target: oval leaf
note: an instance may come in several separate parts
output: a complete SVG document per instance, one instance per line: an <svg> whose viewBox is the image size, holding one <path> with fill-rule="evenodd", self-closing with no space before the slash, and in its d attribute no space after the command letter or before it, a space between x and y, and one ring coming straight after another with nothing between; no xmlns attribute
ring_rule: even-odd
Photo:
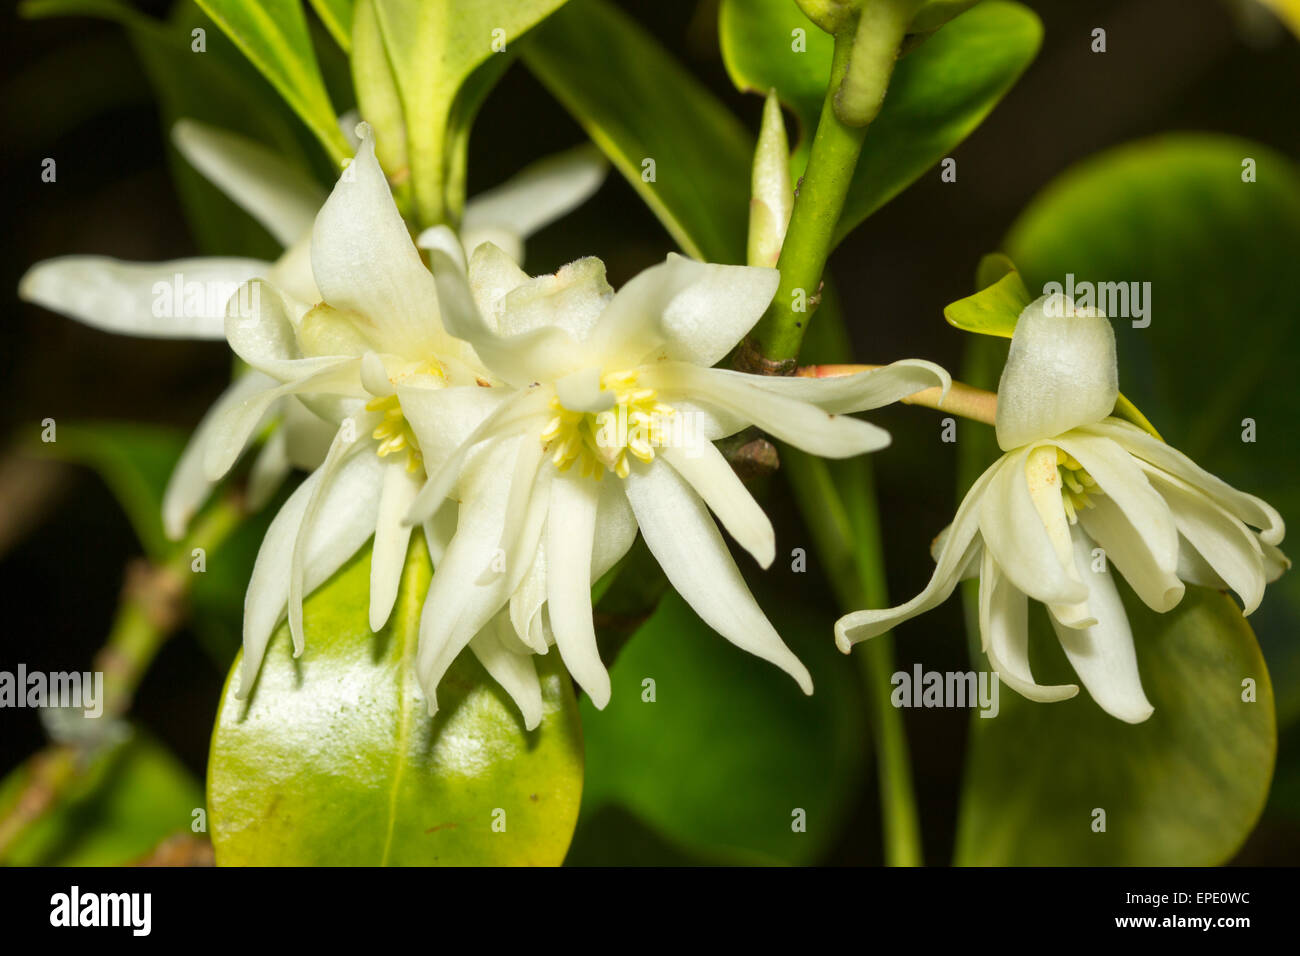
<svg viewBox="0 0 1300 956"><path fill-rule="evenodd" d="M250 700L236 701L232 688L240 663L237 659L226 686L212 744L208 784L213 840L219 865L557 865L564 857L575 825L582 784L582 738L571 686L554 654L540 659L545 715L538 731L526 732L516 708L467 651L459 657L440 685L438 716L430 718L413 669L420 614L432 571L419 533L413 539L393 619L379 635L368 627L369 554L361 554L309 598L305 607L306 650L294 660L286 625L275 636Z"/></svg>

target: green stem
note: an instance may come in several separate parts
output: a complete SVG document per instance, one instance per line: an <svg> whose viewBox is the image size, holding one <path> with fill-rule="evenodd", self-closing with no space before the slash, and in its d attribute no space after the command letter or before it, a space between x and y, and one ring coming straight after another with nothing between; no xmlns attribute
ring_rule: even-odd
<svg viewBox="0 0 1300 956"><path fill-rule="evenodd" d="M184 620L184 605L192 584L192 551L198 547L209 553L219 547L239 525L245 514L237 497L228 494L205 512L169 559L156 564L141 560L129 566L119 607L106 642L96 654L93 667L104 674L103 719L106 723L126 712L141 680L167 639ZM0 811L0 862L31 827L54 809L79 778L91 755L85 745L55 742L28 761L26 783Z"/></svg>
<svg viewBox="0 0 1300 956"><path fill-rule="evenodd" d="M831 77L805 172L798 187L793 209L777 266L782 277L770 308L751 333L748 352L756 351L766 363L792 365L799 352L808 318L817 304L822 275L867 128L849 127L835 115L834 98L847 69L855 35L851 26L836 35Z"/></svg>
<svg viewBox="0 0 1300 956"><path fill-rule="evenodd" d="M863 458L829 462L784 445L781 450L782 470L790 481L802 514L814 538L814 544L841 607L847 610L887 605L878 520L871 469ZM868 642L856 652L869 704L881 802L885 862L892 866L919 866L923 859L908 747L901 713L890 703L891 679L894 670L892 636L886 633Z"/></svg>

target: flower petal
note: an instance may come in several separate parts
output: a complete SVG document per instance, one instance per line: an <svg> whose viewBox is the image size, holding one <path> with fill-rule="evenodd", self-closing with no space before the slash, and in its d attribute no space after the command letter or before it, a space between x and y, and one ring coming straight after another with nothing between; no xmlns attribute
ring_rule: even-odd
<svg viewBox="0 0 1300 956"><path fill-rule="evenodd" d="M370 336L376 349L413 358L437 353L443 343L434 278L425 266L392 199L390 188L375 156L373 135L367 133L352 163L347 167L316 219L311 242L312 269L324 300L334 307L368 318Z"/></svg>
<svg viewBox="0 0 1300 956"><path fill-rule="evenodd" d="M243 635L244 654L237 697L244 699L252 689L268 643L277 624L285 618L295 543L300 533L307 506L323 479L318 469L297 488L272 521L260 547L246 594ZM375 492L382 462L373 454L354 455L339 468L327 493L322 498L317 519L308 530L303 552L305 593L315 590L361 548L374 531L378 497Z"/></svg>
<svg viewBox="0 0 1300 956"><path fill-rule="evenodd" d="M1116 419L1091 426L1088 430L1112 439L1142 462L1176 477L1196 488L1245 523L1260 530L1260 539L1267 544L1280 544L1285 534L1285 525L1282 518L1274 508L1258 497L1239 491L1203 469L1184 454L1148 434L1136 426Z"/></svg>
<svg viewBox="0 0 1300 956"><path fill-rule="evenodd" d="M1066 517L1060 494L1060 479L1055 464L1055 447L1040 446L1010 453L1004 456L980 503L979 524L984 543L999 567L1015 587L1045 604L1066 607L1086 601L1087 589L1081 582L1074 566Z"/></svg>
<svg viewBox="0 0 1300 956"><path fill-rule="evenodd" d="M691 486L710 508L727 531L764 568L769 568L775 557L775 534L770 520L721 453L710 443L701 443L697 451L669 447L661 449L660 454Z"/></svg>
<svg viewBox="0 0 1300 956"><path fill-rule="evenodd" d="M1091 627L1076 629L1064 627L1053 619L1052 623L1062 647L1083 684L1100 707L1113 716L1130 723L1142 723L1154 712L1142 689L1131 631L1125 610L1108 569L1104 572L1090 571L1084 575L1089 591L1088 603L1098 622ZM1093 543L1082 530L1075 527L1072 537L1077 562L1087 567Z"/></svg>
<svg viewBox="0 0 1300 956"><path fill-rule="evenodd" d="M369 618L371 630L377 634L387 623L396 599L405 562L412 526L404 523L403 519L420 486L419 477L407 469L404 462L385 463L376 524L371 568Z"/></svg>
<svg viewBox="0 0 1300 956"><path fill-rule="evenodd" d="M257 454L249 471L246 494L246 506L250 512L259 511L275 494L291 472L293 467L288 455L285 427L280 423L279 427L274 428Z"/></svg>
<svg viewBox="0 0 1300 956"><path fill-rule="evenodd" d="M531 655L517 654L508 649L502 639L504 631L511 631L508 616L501 612L469 642L469 648L488 673L510 696L521 712L526 730L536 730L544 713L541 687Z"/></svg>
<svg viewBox="0 0 1300 956"><path fill-rule="evenodd" d="M1040 702L1051 702L1072 698L1079 692L1076 685L1040 685L1033 679L1028 656L1029 635L1027 617L1027 598L1000 571L991 553L985 550L980 574L979 607L981 641L991 666L1001 681L1028 699Z"/></svg>
<svg viewBox="0 0 1300 956"><path fill-rule="evenodd" d="M849 653L853 644L885 633L897 624L928 611L946 601L980 552L982 545L978 539L980 504L989 485L1005 464L1001 458L982 473L965 495L951 524L937 539L936 567L926 587L912 599L893 608L860 610L841 617L835 625L836 644L843 653Z"/></svg>
<svg viewBox="0 0 1300 956"><path fill-rule="evenodd" d="M593 538L595 527L599 486L589 478L561 474L551 481L547 528L547 603L551 625L559 651L570 674L587 693L597 709L603 709L610 699L610 680L599 654L594 627L591 600Z"/></svg>
<svg viewBox="0 0 1300 956"><path fill-rule="evenodd" d="M1150 479L1171 510L1181 538L1209 564L1216 576L1242 599L1244 615L1252 614L1262 601L1267 581L1263 551L1253 532L1242 522L1203 493L1173 476L1152 471Z"/></svg>
<svg viewBox="0 0 1300 956"><path fill-rule="evenodd" d="M889 433L874 425L851 417L832 415L807 402L777 394L724 370L702 368L674 361L644 369L641 379L645 386L660 389L667 403L675 404L678 395L696 404L718 408L724 413L738 416L781 440L810 453L826 457L841 458L881 449L889 444Z"/></svg>
<svg viewBox="0 0 1300 956"><path fill-rule="evenodd" d="M472 236L483 230L499 231L525 238L579 206L598 190L606 175L608 165L599 150L590 143L533 163L498 187L478 194L466 204L462 225L466 248L472 253L476 245Z"/></svg>
<svg viewBox="0 0 1300 956"><path fill-rule="evenodd" d="M1059 294L1041 297L1023 310L1016 326L998 388L996 427L998 443L1003 450L1010 450L1037 440L1051 438L1077 426L1098 422L1111 414L1119 394L1115 337L1109 320L1091 310L1076 310L1069 299Z"/></svg>
<svg viewBox="0 0 1300 956"><path fill-rule="evenodd" d="M703 263L671 253L665 262L643 271L617 292L592 332L591 343L593 354L605 356L611 367L622 368L663 360L678 361L709 368L725 357L757 322L769 304L780 280L776 269Z"/></svg>
<svg viewBox="0 0 1300 956"><path fill-rule="evenodd" d="M722 370L718 370L766 391L813 404L825 411L841 414L883 407L922 390L938 386L946 396L952 380L943 368L934 363L916 359L903 359L883 367L849 375L818 378L799 376L760 376Z"/></svg>
<svg viewBox="0 0 1300 956"><path fill-rule="evenodd" d="M157 263L132 263L101 256L66 256L40 262L30 268L19 283L19 297L107 332L144 337L223 339L227 302L245 281L268 273L272 264L260 260L237 258L190 258Z"/></svg>
<svg viewBox="0 0 1300 956"><path fill-rule="evenodd" d="M205 447L214 430L214 423L228 411L240 405L252 396L275 387L275 381L259 372L250 371L231 383L202 418L188 442L170 476L162 501L162 518L165 532L170 540L178 540L183 536L190 521L212 491L215 482L208 479L203 467Z"/></svg>
<svg viewBox="0 0 1300 956"><path fill-rule="evenodd" d="M1160 613L1166 613L1181 601L1185 588L1176 573L1160 566L1150 549L1119 506L1106 495L1093 496L1093 506L1079 512L1079 522L1086 533L1104 551L1106 559L1116 567L1147 606ZM1085 567L1093 566L1091 558Z"/></svg>
<svg viewBox="0 0 1300 956"><path fill-rule="evenodd" d="M793 677L807 695L812 693L812 681L808 671L784 643L753 598L702 501L670 466L663 462L637 463L623 485L645 541L674 587L706 624L737 646L780 667Z"/></svg>
<svg viewBox="0 0 1300 956"><path fill-rule="evenodd" d="M172 127L172 142L189 163L271 233L286 248L308 233L326 195L311 178L283 160L271 150L248 138L189 119L181 119Z"/></svg>

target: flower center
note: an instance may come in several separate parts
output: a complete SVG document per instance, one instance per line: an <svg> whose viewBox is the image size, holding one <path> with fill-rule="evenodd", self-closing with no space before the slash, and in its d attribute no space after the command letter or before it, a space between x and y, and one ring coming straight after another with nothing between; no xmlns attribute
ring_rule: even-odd
<svg viewBox="0 0 1300 956"><path fill-rule="evenodd" d="M1058 472L1062 480L1061 491L1064 508L1071 526L1076 524L1078 511L1095 506L1090 496L1103 494L1095 479L1083 468L1079 462L1058 446L1056 450Z"/></svg>
<svg viewBox="0 0 1300 956"><path fill-rule="evenodd" d="M407 455L406 469L412 474L422 466L422 456L413 430L403 415L397 394L374 398L365 405L367 411L383 412L383 420L371 433L372 438L378 441L379 445L376 451L379 457L383 458L389 455L406 451Z"/></svg>
<svg viewBox="0 0 1300 956"><path fill-rule="evenodd" d="M600 480L606 469L625 479L630 472L629 454L646 464L655 458L655 446L660 443L660 420L676 413L673 408L659 401L655 389L638 388L636 370L604 374L601 378L601 390L614 393L615 406L597 413L570 410L564 407L558 397L552 398L550 405L555 414L541 434L541 439L558 471L566 471L576 462L580 463L580 474Z"/></svg>

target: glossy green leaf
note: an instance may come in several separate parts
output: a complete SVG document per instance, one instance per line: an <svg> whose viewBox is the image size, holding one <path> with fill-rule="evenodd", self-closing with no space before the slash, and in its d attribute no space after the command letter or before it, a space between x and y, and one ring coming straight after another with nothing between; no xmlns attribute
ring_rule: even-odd
<svg viewBox="0 0 1300 956"><path fill-rule="evenodd" d="M1156 712L1144 724L1130 725L1106 715L1084 692L1070 700L1048 704L1030 702L1002 685L997 718L974 717L955 858L962 865L1215 865L1228 859L1247 837L1265 802L1273 769L1276 739L1272 689L1263 656L1238 607L1223 594L1191 587L1175 611L1157 615L1121 586L1134 634L1143 686ZM1035 677L1044 684L1076 681L1042 609L1035 604L1031 617L1031 648ZM1243 702L1243 680L1255 681L1255 701ZM1105 832L1095 832L1096 810L1104 811Z"/></svg>
<svg viewBox="0 0 1300 956"><path fill-rule="evenodd" d="M420 614L432 571L419 533L413 539L392 620L379 635L368 627L369 555L363 552L308 599L305 608L306 651L295 661L286 625L277 632L248 703L234 698L238 660L223 695L209 761L208 800L213 840L219 865L464 865L559 864L564 858L575 824L582 785L582 742L571 684L555 653L539 659L546 713L537 732L525 732L517 709L466 650L440 684L438 716L430 718L412 669Z"/></svg>
<svg viewBox="0 0 1300 956"><path fill-rule="evenodd" d="M681 248L692 256L722 263L743 263L745 259L753 137L716 98L634 21L605 0L573 0L531 36L522 54L527 65L578 121L643 198Z"/></svg>
<svg viewBox="0 0 1300 956"><path fill-rule="evenodd" d="M351 34L355 0L311 0L311 4L317 15L335 40L343 50L350 51L352 43Z"/></svg>
<svg viewBox="0 0 1300 956"><path fill-rule="evenodd" d="M1012 86L1037 53L1043 30L1037 16L1020 4L986 0L943 26L897 63L882 110L870 127L836 232L837 241L918 178L971 134ZM792 157L792 171L801 176L812 131L816 126L830 75L833 41L813 25L792 0L723 0L719 22L721 46L728 72L739 89L759 93L775 88L781 99L797 116L805 139ZM806 51L795 52L792 30L805 29Z"/></svg>
<svg viewBox="0 0 1300 956"><path fill-rule="evenodd" d="M1075 283L1149 281L1152 304L1149 326L1135 328L1132 321L1116 320L1121 388L1140 406L1170 443L1234 485L1266 499L1293 521L1300 512L1300 483L1294 481L1295 421L1294 358L1300 351L1300 301L1288 289L1300 240L1300 170L1294 162L1257 143L1221 136L1169 135L1111 150L1069 171L1038 196L1013 226L1005 246L1033 290L1073 274ZM1262 607L1251 617L1275 677L1281 725L1300 719L1300 646L1293 637L1300 627L1300 575L1291 572L1272 585ZM1256 163L1256 182L1243 182L1243 160Z"/></svg>
<svg viewBox="0 0 1300 956"><path fill-rule="evenodd" d="M581 707L587 751L587 783L575 854L582 863L618 864L658 861L659 855L629 861L623 846L603 843L608 809L621 808L656 837L650 841L703 861L732 863L807 863L819 859L841 834L861 782L867 749L863 707L852 672L830 641L832 614L810 608L770 608L775 625L812 672L817 693L807 698L788 676L769 664L740 651L704 625L677 594L670 590L611 667L612 699L604 711L597 711L584 696ZM794 830L796 809L806 812L807 832Z"/></svg>
<svg viewBox="0 0 1300 956"><path fill-rule="evenodd" d="M352 150L337 121L316 57L306 19L300 0L261 0L257 4L242 0L194 0L198 5L217 23L292 107L337 163L349 158Z"/></svg>
<svg viewBox="0 0 1300 956"><path fill-rule="evenodd" d="M375 9L403 107L416 212L421 226L430 226L448 219L447 187L451 158L448 151L454 140L449 127L458 94L469 79L490 57L509 55L524 34L564 4L565 0L477 0L471 4L452 0L375 0Z"/></svg>
<svg viewBox="0 0 1300 956"><path fill-rule="evenodd" d="M1023 5L997 0L985 0L942 27L896 65L882 111L871 124L836 231L837 241L953 150L978 127L1034 59L1041 43L1042 26L1037 16Z"/></svg>
<svg viewBox="0 0 1300 956"><path fill-rule="evenodd" d="M971 333L1011 338L1021 313L1033 300L1018 272L1006 257L988 256L996 264L1010 267L1001 276L972 295L946 306L944 310L945 319L955 327ZM980 272L987 272L982 262Z"/></svg>
<svg viewBox="0 0 1300 956"><path fill-rule="evenodd" d="M732 81L739 90L762 95L775 88L782 103L794 113L799 122L799 134L791 168L802 172L826 93L833 51L833 38L812 23L792 0L722 0L719 15L719 39L724 63Z"/></svg>
<svg viewBox="0 0 1300 956"><path fill-rule="evenodd" d="M203 789L185 767L163 747L136 730L125 739L110 745L92 760L67 795L66 799L33 825L16 842L3 862L19 866L110 866L127 864L141 859L165 839L179 833L190 834L197 819L194 811L203 809ZM30 761L9 774L0 784L0 807L5 807L25 788L31 771Z"/></svg>

